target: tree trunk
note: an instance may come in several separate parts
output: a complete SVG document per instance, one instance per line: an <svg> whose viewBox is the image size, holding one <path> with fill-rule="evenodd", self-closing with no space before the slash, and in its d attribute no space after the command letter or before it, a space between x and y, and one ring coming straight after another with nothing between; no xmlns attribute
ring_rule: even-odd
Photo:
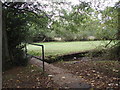
<svg viewBox="0 0 120 90"><path fill-rule="evenodd" d="M2 58L3 70L5 68L7 63L10 59L10 57L8 47L7 33L6 30L6 15L5 11L1 10L3 11L2 14Z"/></svg>

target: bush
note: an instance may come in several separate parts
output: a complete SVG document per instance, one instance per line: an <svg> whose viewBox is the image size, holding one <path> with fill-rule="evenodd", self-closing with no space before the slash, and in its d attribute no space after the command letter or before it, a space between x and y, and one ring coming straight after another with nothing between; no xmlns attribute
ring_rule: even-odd
<svg viewBox="0 0 120 90"><path fill-rule="evenodd" d="M13 64L15 64L17 66L26 66L28 62L28 59L25 53L26 52L20 49L15 49L17 50L14 50L13 54L14 52L14 57L13 61L14 59Z"/></svg>
<svg viewBox="0 0 120 90"><path fill-rule="evenodd" d="M86 56L93 57L102 57L105 52L105 50L103 49L95 49L97 50L90 51L90 52L86 54Z"/></svg>
<svg viewBox="0 0 120 90"><path fill-rule="evenodd" d="M111 59L113 59L120 60L120 42L119 42L114 46L112 46L114 47L109 50L110 54L111 55L109 55Z"/></svg>
<svg viewBox="0 0 120 90"><path fill-rule="evenodd" d="M119 42L114 45L112 45L106 48L105 49L103 45L100 50L100 48L99 48L88 53L87 56L94 57L102 57L102 59L107 60L118 60L119 62L120 58L120 42Z"/></svg>

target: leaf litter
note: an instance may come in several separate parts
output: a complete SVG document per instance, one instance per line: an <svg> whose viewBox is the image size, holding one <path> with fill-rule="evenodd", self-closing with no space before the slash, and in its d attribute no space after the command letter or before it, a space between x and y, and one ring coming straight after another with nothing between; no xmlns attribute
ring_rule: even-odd
<svg viewBox="0 0 120 90"><path fill-rule="evenodd" d="M79 61L77 60L78 63L71 63L76 61L66 61L54 63L53 65L60 67L61 67L68 70L72 73L80 77L81 78L85 79L85 81L86 81L94 88L119 88L119 83L120 79L119 77L120 65L118 61L99 61L101 60L97 61L92 60L90 61Z"/></svg>

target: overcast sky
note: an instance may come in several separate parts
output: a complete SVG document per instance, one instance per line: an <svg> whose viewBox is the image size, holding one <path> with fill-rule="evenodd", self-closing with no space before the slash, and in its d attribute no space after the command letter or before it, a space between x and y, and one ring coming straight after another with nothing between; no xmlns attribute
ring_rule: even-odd
<svg viewBox="0 0 120 90"><path fill-rule="evenodd" d="M100 5L100 7L98 8L103 9L107 6L114 6L115 2L118 2L120 0L80 0L81 1L91 2L94 9L94 6ZM74 4L78 4L79 2L79 0L71 0L67 0L73 3Z"/></svg>
<svg viewBox="0 0 120 90"><path fill-rule="evenodd" d="M100 7L97 9L104 10L106 6L114 6L115 3L119 1L120 0L36 0L42 3L46 3L47 5L48 1L51 2L49 1L56 2L71 2L72 5L76 5L79 4L79 1L91 2L92 4L93 9L94 8L98 6ZM68 8L70 6L64 6L64 8Z"/></svg>
<svg viewBox="0 0 120 90"><path fill-rule="evenodd" d="M110 6L114 6L115 3L119 1L120 0L36 0L41 3L50 5L52 1L53 2L71 2L71 5L76 5L80 3L79 1L91 2L92 6L92 8L96 9L95 8L98 10L103 10L106 8L104 7ZM70 10L71 12L71 6L66 4L62 5L64 4L60 5L62 6L58 6L59 10L61 8L67 9L69 13ZM43 9L46 11L53 11L54 8L52 8L49 6ZM57 10L53 12L55 13L55 17L56 16L59 14ZM101 19L101 14L100 15L99 13L98 18Z"/></svg>
<svg viewBox="0 0 120 90"><path fill-rule="evenodd" d="M42 3L46 3L47 4L49 2L71 2L72 5L76 5L79 4L79 1L91 2L92 4L92 6L93 8L99 5L99 9L103 10L103 8L104 10L106 6L114 6L115 2L118 2L120 0L2 0L0 1L5 1L9 2L16 1L22 2L27 1L25 2L29 2L33 1L31 2L37 1ZM64 8L67 8L67 6L64 6ZM100 2L100 3L99 4L99 2Z"/></svg>
<svg viewBox="0 0 120 90"><path fill-rule="evenodd" d="M56 18L54 17L59 15L59 11L58 10L54 10L54 8L49 5L53 3L50 2L71 2L71 5L76 5L80 3L80 1L91 2L92 9L93 8L99 10L103 10L108 6L114 6L116 2L120 1L118 0L36 0L39 2L44 4L48 4L49 6L43 9L48 12L50 11L54 11L55 14L54 14L53 18ZM63 4L57 7L60 9L62 8L67 10L68 12L68 13L72 10L71 6L66 4ZM98 18L101 19L101 14L100 15L99 13ZM60 14L62 14L61 12Z"/></svg>
<svg viewBox="0 0 120 90"><path fill-rule="evenodd" d="M115 3L119 1L120 0L1 0L4 1L20 1L18 2L23 1L28 1L26 2L30 1L28 2L33 1L31 2L37 1L44 4L48 4L49 6L43 9L46 11L51 11L55 8L51 8L50 6L51 2L71 2L71 5L76 5L80 3L79 1L91 2L92 6L92 8L96 9L95 8L98 10L103 10L106 8L104 7L110 6L114 6ZM70 6L66 4L62 5L59 7L58 5L59 10L61 8L67 9L69 13L70 10L71 12L71 6ZM58 11L55 11L56 14L58 14Z"/></svg>

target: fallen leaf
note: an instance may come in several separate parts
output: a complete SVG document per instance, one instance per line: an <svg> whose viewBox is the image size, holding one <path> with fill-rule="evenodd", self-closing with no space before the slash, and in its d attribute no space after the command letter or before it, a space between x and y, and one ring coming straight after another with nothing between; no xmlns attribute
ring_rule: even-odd
<svg viewBox="0 0 120 90"><path fill-rule="evenodd" d="M49 77L53 77L53 75L48 75Z"/></svg>
<svg viewBox="0 0 120 90"><path fill-rule="evenodd" d="M18 82L20 82L20 80L15 80Z"/></svg>
<svg viewBox="0 0 120 90"><path fill-rule="evenodd" d="M118 84L114 84L117 86L118 86Z"/></svg>
<svg viewBox="0 0 120 90"><path fill-rule="evenodd" d="M17 86L17 88L20 88L20 86Z"/></svg>
<svg viewBox="0 0 120 90"><path fill-rule="evenodd" d="M90 76L89 72L87 75Z"/></svg>
<svg viewBox="0 0 120 90"><path fill-rule="evenodd" d="M63 79L65 79L64 75L62 78Z"/></svg>
<svg viewBox="0 0 120 90"><path fill-rule="evenodd" d="M91 71L94 73L97 71L93 70Z"/></svg>
<svg viewBox="0 0 120 90"><path fill-rule="evenodd" d="M78 76L81 78L83 78L83 76Z"/></svg>
<svg viewBox="0 0 120 90"><path fill-rule="evenodd" d="M36 70L31 70L31 72L34 72Z"/></svg>
<svg viewBox="0 0 120 90"><path fill-rule="evenodd" d="M91 81L92 83L96 81L94 80Z"/></svg>

